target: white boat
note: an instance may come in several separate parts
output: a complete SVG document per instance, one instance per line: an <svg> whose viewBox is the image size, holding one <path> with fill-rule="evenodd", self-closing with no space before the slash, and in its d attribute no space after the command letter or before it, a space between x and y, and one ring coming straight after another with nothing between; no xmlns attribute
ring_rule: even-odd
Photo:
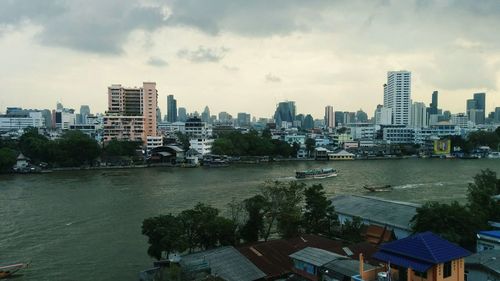
<svg viewBox="0 0 500 281"><path fill-rule="evenodd" d="M500 152L490 152L488 156L489 159L500 159Z"/></svg>
<svg viewBox="0 0 500 281"><path fill-rule="evenodd" d="M19 264L15 264L4 266L0 266L0 279L3 279L11 276L20 270L28 267L29 265L29 263L17 263Z"/></svg>

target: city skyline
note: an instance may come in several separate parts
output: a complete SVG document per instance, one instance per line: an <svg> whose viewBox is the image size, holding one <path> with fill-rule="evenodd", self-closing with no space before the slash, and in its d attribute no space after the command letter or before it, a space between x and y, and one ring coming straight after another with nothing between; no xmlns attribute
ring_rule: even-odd
<svg viewBox="0 0 500 281"><path fill-rule="evenodd" d="M474 93L483 92L487 93L486 114L500 105L500 95L498 91L500 54L495 29L500 20L497 16L500 8L495 2L470 3L457 1L379 2L350 1L346 2L316 1L307 4L296 1L270 3L258 1L245 5L231 5L224 1L191 5L184 2L126 1L87 2L83 10L79 1L66 2L52 0L40 5L36 0L17 3L7 1L0 3L0 50L6 53L0 72L3 93L0 97L0 111L9 106L20 106L24 108L52 108L56 100L73 109L88 103L94 112L104 112L106 88L113 83L121 83L126 86L138 85L144 81L157 82L161 112L166 112L166 96L173 93L181 107L201 112L206 105L214 112L248 112L253 116L270 117L277 103L284 100L296 101L298 113L311 113L317 119L323 118L325 105L331 105L342 111L362 109L371 115L376 106L383 103L382 93L387 71L405 69L412 71L412 100L429 106L434 89L440 92L440 108L454 112L466 112L465 101Z"/></svg>

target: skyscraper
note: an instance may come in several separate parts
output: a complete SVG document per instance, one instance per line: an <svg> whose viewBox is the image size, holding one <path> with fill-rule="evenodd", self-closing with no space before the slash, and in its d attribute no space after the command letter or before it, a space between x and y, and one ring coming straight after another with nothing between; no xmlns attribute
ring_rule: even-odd
<svg viewBox="0 0 500 281"><path fill-rule="evenodd" d="M186 108L183 107L179 107L178 110L178 121L182 122L186 122L187 118L187 112Z"/></svg>
<svg viewBox="0 0 500 281"><path fill-rule="evenodd" d="M80 120L77 120L78 123L83 124L87 124L87 117L90 116L90 109L88 105L81 105L79 114L80 116Z"/></svg>
<svg viewBox="0 0 500 281"><path fill-rule="evenodd" d="M383 107L382 105L377 105L377 107L374 114L375 124L378 125L391 125L392 123L392 109Z"/></svg>
<svg viewBox="0 0 500 281"><path fill-rule="evenodd" d="M329 106L331 105L325 107L325 117L324 115L325 123L325 127L328 128L334 128L335 126L335 119L334 110L333 106Z"/></svg>
<svg viewBox="0 0 500 281"><path fill-rule="evenodd" d="M309 114L305 116L303 124L303 129L307 130L315 128L314 127L314 121L313 117Z"/></svg>
<svg viewBox="0 0 500 281"><path fill-rule="evenodd" d="M167 98L167 122L171 122L172 123L177 121L177 104L176 100L173 95L168 95Z"/></svg>
<svg viewBox="0 0 500 281"><path fill-rule="evenodd" d="M345 123L344 118L344 113L341 111L335 111L334 113L334 117L335 125L338 126L339 126Z"/></svg>
<svg viewBox="0 0 500 281"><path fill-rule="evenodd" d="M429 114L438 114L438 91L433 91L432 96L432 101L429 108Z"/></svg>
<svg viewBox="0 0 500 281"><path fill-rule="evenodd" d="M237 121L239 126L241 127L245 127L250 126L251 122L251 115L247 113L238 113L237 116Z"/></svg>
<svg viewBox="0 0 500 281"><path fill-rule="evenodd" d="M428 126L427 109L424 103L422 102L415 102L412 104L411 111L410 122L410 126L414 128L421 128L426 127Z"/></svg>
<svg viewBox="0 0 500 281"><path fill-rule="evenodd" d="M410 117L411 97L411 72L402 70L400 71L389 71L387 75L387 84L384 85L384 107L391 108L392 110L392 124L399 125L408 125Z"/></svg>
<svg viewBox="0 0 500 281"><path fill-rule="evenodd" d="M368 115L361 109L356 112L356 122L359 123L364 123L368 122Z"/></svg>
<svg viewBox="0 0 500 281"><path fill-rule="evenodd" d="M485 122L485 115L486 111L485 100L485 93L475 93L473 96L474 101L475 99L476 105L476 124L484 124Z"/></svg>
<svg viewBox="0 0 500 281"><path fill-rule="evenodd" d="M210 123L210 111L208 106L207 105L201 115L201 118L202 122L209 123Z"/></svg>
<svg viewBox="0 0 500 281"><path fill-rule="evenodd" d="M278 127L281 127L283 121L284 122L288 122L292 123L295 119L296 111L295 102L293 101L287 101L283 102L280 102L277 107L275 113L274 118L276 123Z"/></svg>

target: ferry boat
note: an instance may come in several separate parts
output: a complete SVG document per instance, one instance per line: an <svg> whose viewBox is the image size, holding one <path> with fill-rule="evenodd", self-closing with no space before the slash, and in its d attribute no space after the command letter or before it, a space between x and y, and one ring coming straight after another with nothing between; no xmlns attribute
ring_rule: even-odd
<svg viewBox="0 0 500 281"><path fill-rule="evenodd" d="M321 168L319 169L314 169L302 171L297 171L295 175L296 179L321 179L326 178L333 177L337 176L337 170L336 170L332 168Z"/></svg>
<svg viewBox="0 0 500 281"><path fill-rule="evenodd" d="M29 263L17 263L19 264L15 264L4 266L0 266L0 279L2 279L10 277L20 270L21 270L28 267L31 264Z"/></svg>

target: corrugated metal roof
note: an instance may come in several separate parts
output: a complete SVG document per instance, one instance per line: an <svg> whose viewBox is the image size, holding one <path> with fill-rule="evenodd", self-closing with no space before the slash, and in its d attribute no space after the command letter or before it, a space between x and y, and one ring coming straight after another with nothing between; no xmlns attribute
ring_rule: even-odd
<svg viewBox="0 0 500 281"><path fill-rule="evenodd" d="M181 264L188 264L193 261L203 259L207 261L211 269L211 273L220 277L228 281L251 281L266 277L266 274L260 270L232 246L227 246L188 255L182 257Z"/></svg>
<svg viewBox="0 0 500 281"><path fill-rule="evenodd" d="M343 274L342 275L351 277L356 275L359 274L359 269L360 261L348 258L347 258L343 259L338 259L330 262L323 266L327 269L341 274ZM364 270L371 270L375 268L374 266L365 263L364 266Z"/></svg>
<svg viewBox="0 0 500 281"><path fill-rule="evenodd" d="M500 250L487 250L475 254L465 258L465 266L468 267L472 265L478 265L486 268L494 272L496 272L496 274L500 276Z"/></svg>
<svg viewBox="0 0 500 281"><path fill-rule="evenodd" d="M315 266L322 266L334 260L338 259L345 258L345 257L325 250L311 247L308 247L301 250L290 255L291 258L302 261L306 262Z"/></svg>
<svg viewBox="0 0 500 281"><path fill-rule="evenodd" d="M337 213L352 216L357 216L370 221L384 225L387 225L406 230L411 230L410 222L416 213L416 209L421 205L416 204L386 200L374 197L350 195L339 195L330 199Z"/></svg>
<svg viewBox="0 0 500 281"><path fill-rule="evenodd" d="M482 235L493 237L499 239L500 239L500 230L494 230L490 231L480 231L479 234Z"/></svg>
<svg viewBox="0 0 500 281"><path fill-rule="evenodd" d="M470 255L470 252L430 232L423 232L406 238L381 245L380 249L373 257L385 262L390 262L394 264L407 267L409 266L418 271L423 272L433 265L446 262L460 258L465 257Z"/></svg>

